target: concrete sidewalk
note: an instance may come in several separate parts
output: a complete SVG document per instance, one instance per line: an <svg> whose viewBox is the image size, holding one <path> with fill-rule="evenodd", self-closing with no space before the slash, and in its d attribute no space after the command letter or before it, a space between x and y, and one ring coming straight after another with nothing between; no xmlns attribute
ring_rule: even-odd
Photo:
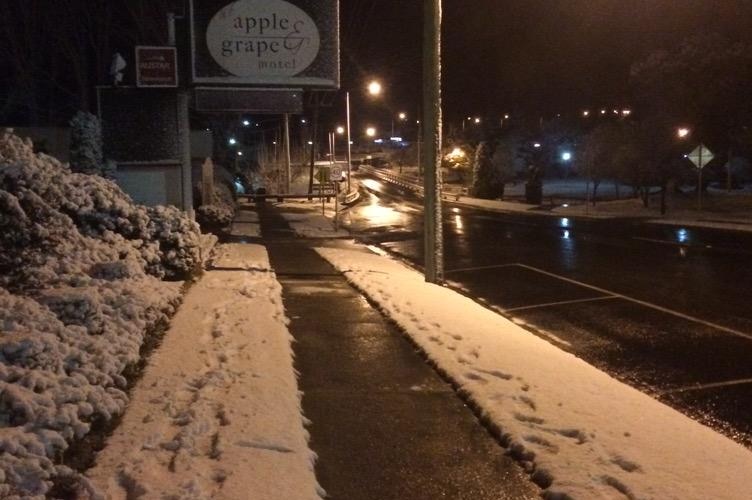
<svg viewBox="0 0 752 500"><path fill-rule="evenodd" d="M296 237L280 213L283 209L265 204L259 210L263 241L269 254L272 267L283 287L283 300L287 316L291 318L290 331L296 341L294 348L304 413L310 421L311 447L318 455L316 478L331 498L344 500L431 499L538 499L540 492L520 466L510 458L445 381L441 379L407 339L346 282L344 278L312 249L307 240Z"/></svg>

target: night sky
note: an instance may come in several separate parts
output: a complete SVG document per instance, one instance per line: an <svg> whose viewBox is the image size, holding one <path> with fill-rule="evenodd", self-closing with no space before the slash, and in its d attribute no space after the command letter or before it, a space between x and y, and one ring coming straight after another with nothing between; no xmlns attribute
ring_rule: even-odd
<svg viewBox="0 0 752 500"><path fill-rule="evenodd" d="M752 0L444 0L444 102L447 119L457 121L465 115L499 116L507 112L515 114L545 114L566 113L593 106L626 106L630 102L628 85L630 64L657 49L674 45L693 33L715 31L736 39L752 39ZM385 107L415 112L419 103L421 72L420 62L422 2L417 0L342 0L343 88L351 90L358 106L373 106L362 95L363 82L372 76L379 77L387 87Z"/></svg>

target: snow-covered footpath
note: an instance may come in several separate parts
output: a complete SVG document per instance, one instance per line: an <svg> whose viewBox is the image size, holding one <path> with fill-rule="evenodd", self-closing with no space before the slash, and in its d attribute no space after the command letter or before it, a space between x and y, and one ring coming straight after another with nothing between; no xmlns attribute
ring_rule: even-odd
<svg viewBox="0 0 752 500"><path fill-rule="evenodd" d="M161 346L154 355L142 379L132 392L131 401L121 424L97 458L97 465L87 473L95 487L110 499L145 498L291 500L318 499L320 492L313 471L314 456L308 447L290 344L292 339L286 326L280 285L271 269L265 248L257 245L222 245L213 265L222 271L210 271L189 291Z"/></svg>
<svg viewBox="0 0 752 500"><path fill-rule="evenodd" d="M318 252L383 309L469 397L532 473L535 480L544 487L546 499L572 498L581 499L608 498L652 499L752 499L752 454L749 450L535 336L501 316L444 287L427 284L419 273L392 258L367 252L356 246L351 249L318 248Z"/></svg>

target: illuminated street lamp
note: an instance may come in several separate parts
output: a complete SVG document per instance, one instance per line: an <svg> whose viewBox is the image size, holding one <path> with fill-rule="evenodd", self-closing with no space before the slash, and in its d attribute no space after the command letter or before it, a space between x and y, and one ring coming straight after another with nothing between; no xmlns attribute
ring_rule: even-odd
<svg viewBox="0 0 752 500"><path fill-rule="evenodd" d="M372 80L368 85L368 93L374 96L377 96L381 94L383 89L381 83L375 80Z"/></svg>
<svg viewBox="0 0 752 500"><path fill-rule="evenodd" d="M681 127L677 129L677 137L680 139L685 139L690 136L691 131L689 128L683 127Z"/></svg>
<svg viewBox="0 0 752 500"><path fill-rule="evenodd" d="M407 114L403 112L400 112L398 115L399 120L404 121L408 120L407 119Z"/></svg>
<svg viewBox="0 0 752 500"><path fill-rule="evenodd" d="M229 145L233 146L237 144L237 140L234 138L230 138L228 141Z"/></svg>
<svg viewBox="0 0 752 500"><path fill-rule="evenodd" d="M246 127L250 126L251 122L250 121L246 119L247 120L243 120L242 125Z"/></svg>
<svg viewBox="0 0 752 500"><path fill-rule="evenodd" d="M590 115L590 111L588 110L586 110L582 112L583 117L589 117Z"/></svg>
<svg viewBox="0 0 752 500"><path fill-rule="evenodd" d="M572 160L573 156L571 152L570 152L567 151L562 153L561 158L563 161L568 162Z"/></svg>
<svg viewBox="0 0 752 500"><path fill-rule="evenodd" d="M345 129L343 126L338 126L336 129L337 134L342 135L344 134L346 130Z"/></svg>
<svg viewBox="0 0 752 500"><path fill-rule="evenodd" d="M374 127L368 127L366 130L366 135L371 138L376 136L376 128Z"/></svg>
<svg viewBox="0 0 752 500"><path fill-rule="evenodd" d="M476 125L481 123L481 118L477 117L474 120L474 122Z"/></svg>

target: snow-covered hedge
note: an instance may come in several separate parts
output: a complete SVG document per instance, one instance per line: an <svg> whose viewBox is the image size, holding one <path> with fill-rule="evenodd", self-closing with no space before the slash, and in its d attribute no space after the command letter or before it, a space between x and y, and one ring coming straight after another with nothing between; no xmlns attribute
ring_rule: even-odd
<svg viewBox="0 0 752 500"><path fill-rule="evenodd" d="M146 271L154 276L178 279L185 277L200 264L200 232L198 226L175 207L159 207L153 208L137 205L113 182L98 176L72 173L68 167L52 157L35 154L31 142L22 140L8 131L0 132L0 197L4 206L13 207L15 215L8 219L3 209L0 220L0 228L13 234L3 236L3 248L14 243L13 238L19 238L18 242L27 249L31 245L43 252L48 245L74 246L58 239L49 240L45 235L60 230L68 233L71 223L83 237L105 240L108 246L117 248L119 252L133 253L144 262ZM33 216L25 216L16 211L20 204L33 212ZM15 227L29 229L36 237L28 242L29 233L18 232ZM79 250L67 248L66 252Z"/></svg>
<svg viewBox="0 0 752 500"><path fill-rule="evenodd" d="M59 463L59 457L71 442L87 435L94 421L107 420L122 412L127 402L124 369L138 362L145 335L171 314L179 302L181 282L164 282L160 278L186 278L200 263L200 233L197 225L175 208L148 208L134 204L115 184L99 176L72 173L67 166L46 155L35 155L31 144L6 131L0 133L0 498L45 498L55 482L78 480L82 496L88 487L85 480Z"/></svg>
<svg viewBox="0 0 752 500"><path fill-rule="evenodd" d="M198 209L198 217L203 227L205 223L209 227L223 228L229 226L232 222L235 212L235 200L232 192L229 186L223 182L216 183L210 200L206 200Z"/></svg>

